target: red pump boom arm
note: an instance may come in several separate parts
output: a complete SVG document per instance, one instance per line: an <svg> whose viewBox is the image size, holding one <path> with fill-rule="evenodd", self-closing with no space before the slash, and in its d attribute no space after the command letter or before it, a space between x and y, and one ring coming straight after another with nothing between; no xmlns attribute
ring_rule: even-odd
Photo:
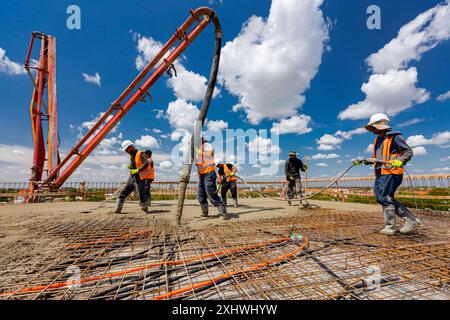
<svg viewBox="0 0 450 320"><path fill-rule="evenodd" d="M62 185L118 123L147 92L152 85L170 68L174 62L191 43L206 27L211 21L214 23L216 36L222 38L222 32L220 23L214 11L206 7L201 7L195 10L191 10L191 15L175 33L157 54L118 98L113 102L109 108L79 142L73 147L69 153L49 174L44 184L49 186L53 189L57 189ZM138 86L153 68L155 69L145 81L138 88ZM188 30L195 22L199 23L188 33ZM171 52L170 49L176 45L177 40L179 43ZM161 59L164 60L155 68L155 67ZM167 59L163 57L168 53ZM108 121L105 120L112 116ZM86 146L85 144L90 139ZM63 171L59 172L65 167Z"/></svg>

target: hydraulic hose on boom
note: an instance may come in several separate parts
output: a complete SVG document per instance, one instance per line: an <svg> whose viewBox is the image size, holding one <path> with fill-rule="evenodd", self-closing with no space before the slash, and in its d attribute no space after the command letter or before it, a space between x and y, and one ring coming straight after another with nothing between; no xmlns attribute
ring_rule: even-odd
<svg viewBox="0 0 450 320"><path fill-rule="evenodd" d="M201 7L190 11L191 15L174 34L169 40L126 89L111 105L109 108L86 134L70 151L67 155L51 172L49 171L46 180L42 182L33 182L37 185L43 185L53 190L57 189L63 185L71 175L100 143L113 129L118 123L131 109L134 105L147 95L147 92L151 87L168 69L173 68L173 63L207 26L212 21L215 27L216 45L217 47L217 39L222 39L222 30L218 19L214 11L207 7ZM201 114L206 118L207 107L202 106ZM189 32L187 31L193 26L195 22L199 23ZM147 76L154 68L154 70L147 78ZM179 41L178 45L175 44Z"/></svg>

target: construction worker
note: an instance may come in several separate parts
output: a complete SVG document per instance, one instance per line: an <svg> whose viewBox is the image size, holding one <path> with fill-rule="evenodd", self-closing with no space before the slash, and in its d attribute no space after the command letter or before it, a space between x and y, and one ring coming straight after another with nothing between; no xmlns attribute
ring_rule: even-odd
<svg viewBox="0 0 450 320"><path fill-rule="evenodd" d="M146 184L145 183L146 190L147 196L148 194L149 201L151 204L151 185L155 178L155 171L154 162L152 158L152 151L150 150L145 150L145 152L144 153L146 158L149 163L149 167L151 168L151 173L150 178L145 180Z"/></svg>
<svg viewBox="0 0 450 320"><path fill-rule="evenodd" d="M202 212L202 216L207 217L208 215L208 198L212 205L218 208L220 219L226 220L230 219L225 206L221 198L218 196L216 182L217 176L215 171L214 152L214 148L206 139L202 137L200 148L195 150L196 164L198 171L199 178L198 191L198 200L200 204Z"/></svg>
<svg viewBox="0 0 450 320"><path fill-rule="evenodd" d="M132 142L127 140L122 143L122 150L130 155L130 165L127 166L130 170L130 175L125 185L122 189L118 197L114 213L121 213L126 197L134 191L138 195L141 208L144 213L148 213L148 208L151 204L146 190L147 179L154 179L154 170L150 165L144 153L135 148Z"/></svg>
<svg viewBox="0 0 450 320"><path fill-rule="evenodd" d="M235 175L237 171L237 168L231 164L226 163L226 164L220 162L217 166L219 168L218 173L218 180L221 191L221 197L223 202L226 207L227 203L227 193L229 189L231 192L234 207L238 207L237 188L237 178Z"/></svg>
<svg viewBox="0 0 450 320"><path fill-rule="evenodd" d="M413 157L413 152L406 142L401 133L393 130L388 124L390 120L386 114L378 113L371 116L369 123L364 127L369 131L377 135L374 142L374 147L373 158L365 160L356 160L353 164L358 165L362 163L369 164L373 164L375 168L375 183L374 190L377 202L382 205L385 221L385 227L379 232L386 235L393 235L397 233L396 224L396 215L406 220L403 226L399 231L403 234L409 234L422 222L414 216L410 210L395 199L395 193L397 189L402 183L404 171L404 165Z"/></svg>
<svg viewBox="0 0 450 320"><path fill-rule="evenodd" d="M307 170L307 166L301 160L297 158L297 151L289 151L289 158L285 164L285 171L286 179L288 182L288 198L289 200L294 198L294 194L296 193L300 199L302 196L302 191L301 178L300 171L304 172ZM288 201L288 204L291 205L291 201Z"/></svg>

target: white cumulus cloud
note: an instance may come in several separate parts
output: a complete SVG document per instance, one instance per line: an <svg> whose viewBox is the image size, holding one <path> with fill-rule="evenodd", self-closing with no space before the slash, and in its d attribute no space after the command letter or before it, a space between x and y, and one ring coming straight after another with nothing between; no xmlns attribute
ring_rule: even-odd
<svg viewBox="0 0 450 320"><path fill-rule="evenodd" d="M299 135L308 133L313 130L308 126L311 120L311 117L303 114L299 115L295 115L289 118L283 119L279 122L273 124L271 131L273 132L277 132L278 134L282 134L295 133Z"/></svg>
<svg viewBox="0 0 450 320"><path fill-rule="evenodd" d="M169 103L167 111L167 115L171 126L176 129L184 129L191 132L193 131L195 121L198 119L199 110L196 106L189 102L185 100L181 99L177 99L177 100Z"/></svg>
<svg viewBox="0 0 450 320"><path fill-rule="evenodd" d="M422 13L399 29L398 35L377 52L369 56L366 61L373 72L368 82L363 84L361 90L367 95L364 100L351 105L338 114L339 119L359 119L368 118L371 114L379 112L395 115L415 105L426 102L430 97L429 91L417 87L418 77L417 68L407 66L412 61L419 61L423 54L450 38L450 5L448 1L432 8Z"/></svg>
<svg viewBox="0 0 450 320"><path fill-rule="evenodd" d="M101 85L101 77L97 71L94 75L90 75L86 73L82 73L82 75L84 79L85 82L89 83L94 84L100 87Z"/></svg>
<svg viewBox="0 0 450 320"><path fill-rule="evenodd" d="M7 56L5 50L0 47L0 72L3 72L12 75L17 75L26 74L26 71L24 67L20 64L10 60Z"/></svg>
<svg viewBox="0 0 450 320"><path fill-rule="evenodd" d="M412 149L414 156L419 156L426 155L428 154L426 148L422 146L418 146L420 147L416 147L412 148Z"/></svg>
<svg viewBox="0 0 450 320"><path fill-rule="evenodd" d="M144 148L159 148L159 144L157 140L157 139L152 136L148 135L144 135L135 141L135 144Z"/></svg>
<svg viewBox="0 0 450 320"><path fill-rule="evenodd" d="M222 120L218 120L216 121L208 121L207 124L207 129L213 131L219 131L217 132L224 130L228 128L228 123Z"/></svg>
<svg viewBox="0 0 450 320"><path fill-rule="evenodd" d="M441 146L445 145L450 142L450 131L444 131L446 132L434 133L430 139L425 138L423 135L415 135L408 137L407 142L411 147L421 146L428 145L434 145Z"/></svg>
<svg viewBox="0 0 450 320"><path fill-rule="evenodd" d="M436 99L437 100L442 102L443 101L450 99L450 89L449 91L438 96Z"/></svg>
<svg viewBox="0 0 450 320"><path fill-rule="evenodd" d="M311 159L315 160L320 159L332 159L339 158L339 155L335 153L327 154L318 153L318 154L312 156Z"/></svg>
<svg viewBox="0 0 450 320"><path fill-rule="evenodd" d="M366 95L366 99L350 106L339 114L339 119L362 119L370 117L373 113L381 112L391 115L395 115L409 108L416 103L424 103L429 99L430 95L428 91L424 89L415 87L418 81L417 69L414 66L406 70L390 70L386 73L382 74L375 74L371 75L368 82L363 84L361 89Z"/></svg>
<svg viewBox="0 0 450 320"><path fill-rule="evenodd" d="M239 35L233 40L225 44L223 50L219 77L220 81L228 91L239 99L233 110L244 110L250 123L257 124L265 118L274 119L280 119L290 117L297 113L297 109L303 105L305 101L304 92L309 88L311 79L315 76L321 63L324 44L328 38L328 25L321 10L322 0L273 0L271 5L270 12L267 18L255 16L250 17L243 27Z"/></svg>
<svg viewBox="0 0 450 320"><path fill-rule="evenodd" d="M197 102L202 100L206 90L208 78L192 71L187 70L182 63L182 58L178 58L174 63L177 75L172 71L172 76L167 81L168 86L173 89L174 95L179 99ZM137 46L138 56L136 57L135 64L137 69L141 70L153 59L163 46L162 43L150 37L146 37L139 34L134 34L135 41L137 42ZM220 89L215 88L213 95L214 98L220 93Z"/></svg>

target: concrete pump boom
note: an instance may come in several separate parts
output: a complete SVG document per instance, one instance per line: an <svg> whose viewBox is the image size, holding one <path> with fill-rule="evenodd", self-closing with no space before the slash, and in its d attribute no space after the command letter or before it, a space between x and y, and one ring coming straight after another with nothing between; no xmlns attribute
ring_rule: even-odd
<svg viewBox="0 0 450 320"><path fill-rule="evenodd" d="M113 129L122 118L130 111L132 107L144 97L149 89L168 69L172 68L174 62L191 43L205 28L212 21L215 27L216 38L222 38L222 32L220 23L215 13L212 9L205 7L201 7L190 11L191 15L174 34L157 54L147 65L126 89L111 105L95 124L70 151L65 158L52 168L49 167L48 175L45 181L41 181L41 179L31 179L30 186L30 191L32 192L43 186L53 189L58 189L71 175L100 143ZM40 141L40 145L35 145L35 153L41 154L45 154L44 144ZM31 41L26 64L28 63L30 54L34 39L34 36ZM188 31L197 21L198 23L189 33ZM146 78L147 74L154 69L155 70ZM172 49L179 40L178 44L172 51ZM157 65L162 60L158 67Z"/></svg>

